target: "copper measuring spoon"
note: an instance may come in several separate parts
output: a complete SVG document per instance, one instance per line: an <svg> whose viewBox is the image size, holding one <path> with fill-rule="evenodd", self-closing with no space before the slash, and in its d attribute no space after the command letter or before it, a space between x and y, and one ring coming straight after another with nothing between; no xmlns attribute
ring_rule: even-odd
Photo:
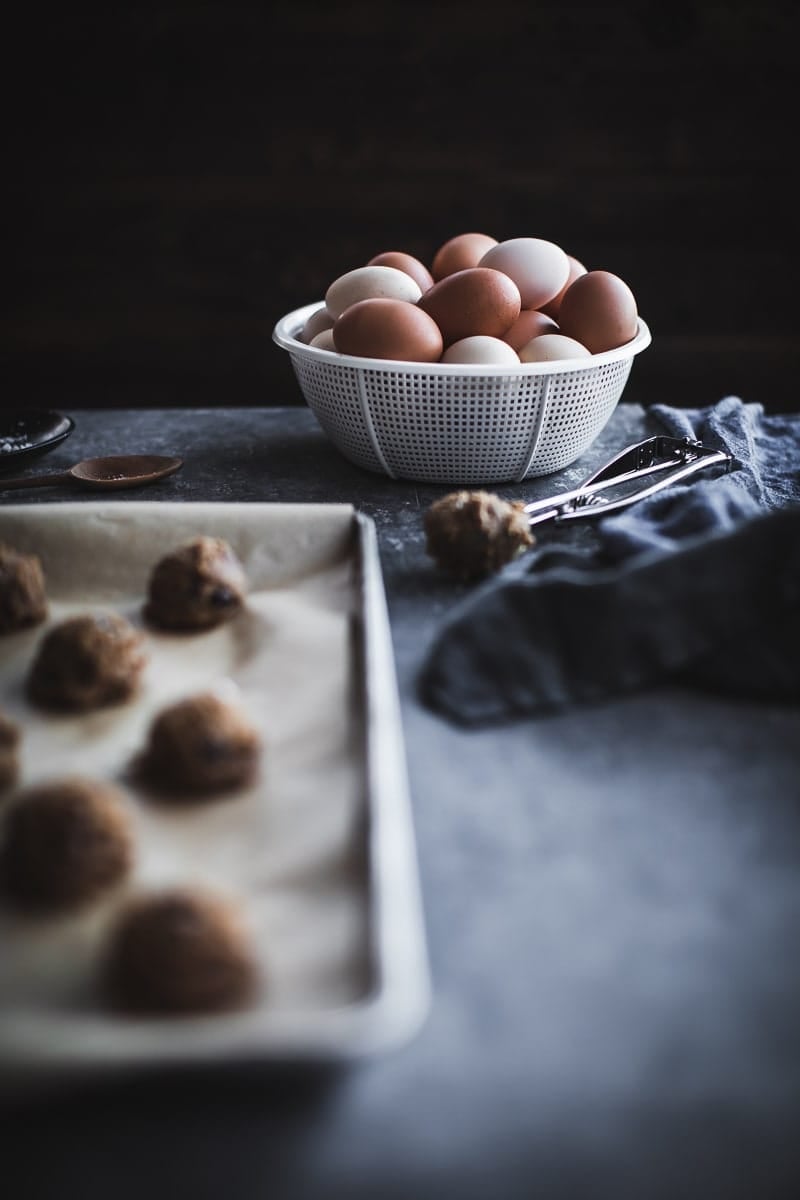
<svg viewBox="0 0 800 1200"><path fill-rule="evenodd" d="M183 464L182 458L157 455L114 455L84 460L61 472L4 479L0 474L0 490L30 487L54 486L61 484L77 484L83 487L97 489L113 489L130 488L152 483L177 471Z"/></svg>

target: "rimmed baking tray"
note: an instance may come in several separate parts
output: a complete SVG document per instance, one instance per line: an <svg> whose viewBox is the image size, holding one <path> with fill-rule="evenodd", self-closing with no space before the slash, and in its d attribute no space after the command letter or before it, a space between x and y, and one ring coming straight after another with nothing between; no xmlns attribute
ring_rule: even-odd
<svg viewBox="0 0 800 1200"><path fill-rule="evenodd" d="M0 908L0 1085L87 1071L187 1063L345 1060L396 1046L414 1034L428 1012L429 977L395 668L374 523L347 505L111 501L6 506L0 512L0 541L41 556L51 604L46 625L0 638L0 706L22 727L21 785L71 772L107 777L125 786L138 843L135 871L119 893L76 915L34 921ZM176 882L196 882L237 894L253 927L265 984L255 1006L240 1013L199 1017L124 1019L104 1009L95 977L97 959L115 912L130 892ZM179 811L155 805L131 784L128 768L154 714L166 701L210 686L232 690L262 731L265 763L258 784L236 796ZM37 643L49 626L65 615L105 608L121 612L146 632L149 660L140 694L124 706L76 718L36 713L25 697L24 680ZM251 582L245 612L223 628L200 635L162 635L147 630L140 615L149 571L160 556L199 533L226 538L241 557Z"/></svg>

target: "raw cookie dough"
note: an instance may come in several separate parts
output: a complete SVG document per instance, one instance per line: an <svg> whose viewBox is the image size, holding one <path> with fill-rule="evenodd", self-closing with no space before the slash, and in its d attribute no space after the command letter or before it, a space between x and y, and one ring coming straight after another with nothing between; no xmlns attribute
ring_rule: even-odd
<svg viewBox="0 0 800 1200"><path fill-rule="evenodd" d="M156 715L150 727L149 740L140 764L145 777L160 790L171 790L179 793L194 792L205 794L231 790L248 784L256 776L261 749L260 736L240 710L211 693L203 693L172 704Z"/></svg>
<svg viewBox="0 0 800 1200"><path fill-rule="evenodd" d="M10 806L5 818L0 853L0 889L11 902L25 909L44 911L74 908L94 899L126 876L133 862L133 837L120 792L110 785L97 781L75 777L35 785L19 793Z"/></svg>
<svg viewBox="0 0 800 1200"><path fill-rule="evenodd" d="M200 536L175 550L156 563L149 580L145 616L151 625L167 630L194 631L212 628L234 617L244 603L247 587L246 571L225 539Z"/></svg>
<svg viewBox="0 0 800 1200"><path fill-rule="evenodd" d="M425 514L426 551L445 571L464 579L477 578L497 570L534 543L523 501L507 502L487 491L458 491L447 495L434 502Z"/></svg>
<svg viewBox="0 0 800 1200"><path fill-rule="evenodd" d="M53 627L40 644L28 675L28 693L31 700L42 708L58 711L86 711L126 701L136 691L146 660L142 635L121 615L114 613L83 615L70 618Z"/></svg>
<svg viewBox="0 0 800 1200"><path fill-rule="evenodd" d="M37 556L22 554L5 544L0 543L0 633L12 632L38 624L45 619L48 610L44 577L40 561Z"/></svg>
<svg viewBox="0 0 800 1200"><path fill-rule="evenodd" d="M129 905L112 932L104 972L104 983L111 1007L120 1011L144 1014L170 1014L219 1012L242 1007L253 997L259 973L247 935L231 902L205 890L183 885L145 896Z"/></svg>
<svg viewBox="0 0 800 1200"><path fill-rule="evenodd" d="M0 709L0 793L12 786L17 780L19 765L17 753L21 735L19 727Z"/></svg>

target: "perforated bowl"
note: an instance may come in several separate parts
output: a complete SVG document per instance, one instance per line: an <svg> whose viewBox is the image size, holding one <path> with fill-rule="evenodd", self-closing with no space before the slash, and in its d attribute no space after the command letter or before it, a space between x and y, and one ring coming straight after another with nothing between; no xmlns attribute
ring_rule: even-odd
<svg viewBox="0 0 800 1200"><path fill-rule="evenodd" d="M422 364L347 356L309 346L298 339L307 320L323 303L314 303L295 310L277 321L272 339L289 353L303 396L322 427L339 451L358 466L393 478L457 485L477 485L516 481L553 472L573 463L591 444L613 413L629 376L634 356L651 344L650 330L640 318L636 338L620 348L575 361L514 365Z"/></svg>

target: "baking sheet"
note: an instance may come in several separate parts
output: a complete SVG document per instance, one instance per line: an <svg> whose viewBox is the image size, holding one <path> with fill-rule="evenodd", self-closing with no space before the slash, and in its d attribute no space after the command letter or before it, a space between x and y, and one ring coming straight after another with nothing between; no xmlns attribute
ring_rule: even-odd
<svg viewBox="0 0 800 1200"><path fill-rule="evenodd" d="M373 524L347 505L80 503L5 506L0 512L0 540L41 557L52 608L45 626L0 638L0 705L23 727L21 785L74 772L114 780L124 787L138 847L131 879L101 902L76 915L32 921L0 907L0 1064L21 1069L115 1065L224 1057L347 1056L381 1048L411 1035L425 1014L428 992L424 940L390 637ZM253 1008L225 1016L130 1020L104 1012L96 987L96 959L115 913L131 893L179 882L206 884L239 899L251 927L264 983ZM208 687L243 705L264 739L264 766L257 784L228 797L194 806L168 807L141 791L129 771L154 714L167 703ZM149 657L140 693L125 705L77 717L38 713L25 699L24 680L35 648L49 625L71 614L106 609L121 612L145 632ZM140 613L150 570L159 557L198 533L227 538L242 560L251 583L245 611L229 624L201 634L160 634L145 627Z"/></svg>

